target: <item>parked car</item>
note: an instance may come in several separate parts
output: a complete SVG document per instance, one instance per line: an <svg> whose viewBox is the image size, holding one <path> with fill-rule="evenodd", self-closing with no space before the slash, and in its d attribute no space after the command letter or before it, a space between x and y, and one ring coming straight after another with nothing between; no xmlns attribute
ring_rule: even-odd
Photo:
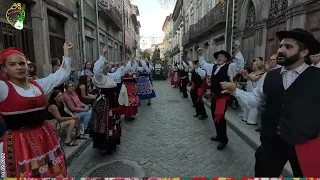
<svg viewBox="0 0 320 180"><path fill-rule="evenodd" d="M162 64L160 63L156 63L152 72L152 78L155 79L161 79L166 80L168 77L168 68Z"/></svg>

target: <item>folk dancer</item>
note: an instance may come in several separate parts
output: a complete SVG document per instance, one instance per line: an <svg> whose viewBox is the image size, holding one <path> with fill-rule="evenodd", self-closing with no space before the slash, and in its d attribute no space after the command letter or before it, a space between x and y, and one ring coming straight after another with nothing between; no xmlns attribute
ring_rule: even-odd
<svg viewBox="0 0 320 180"><path fill-rule="evenodd" d="M180 80L178 70L177 63L173 63L175 64L172 66L172 71L170 77L171 81L171 85L175 87L178 87L178 85L180 82Z"/></svg>
<svg viewBox="0 0 320 180"><path fill-rule="evenodd" d="M0 61L4 66L4 70L8 78L0 80L0 110L6 124L8 130L0 140L0 154L3 154L5 164L2 166L6 168L1 172L4 177L20 177L37 178L52 177L63 178L67 177L64 152L59 143L59 138L56 133L53 126L46 120L46 103L45 96L52 91L54 87L58 86L68 79L71 72L71 60L69 57L69 50L73 47L70 42L66 42L63 47L64 51L63 61L60 68L54 73L45 78L29 81L27 77L28 71L26 57L20 49L16 48L11 48L5 49L0 52Z"/></svg>
<svg viewBox="0 0 320 180"><path fill-rule="evenodd" d="M140 60L137 68L139 72L139 77L137 82L138 96L140 101L143 100L148 100L148 104L150 107L151 103L151 99L156 97L156 95L152 85L149 77L150 71L149 67L147 66L146 61L142 60Z"/></svg>
<svg viewBox="0 0 320 180"><path fill-rule="evenodd" d="M199 67L199 60L194 60L193 63L194 63L193 68L194 66L191 77L192 85L191 89L192 93L191 92L192 96L191 97L193 102L196 109L196 115L193 116L199 118L199 120L203 120L207 118L208 118L202 99L205 89L204 84L206 84L205 77L206 79L206 73L203 69Z"/></svg>
<svg viewBox="0 0 320 180"><path fill-rule="evenodd" d="M113 80L121 78L125 72L125 67L119 68L115 73L110 73L111 64L104 59L107 57L107 49L103 48L103 54L99 58L99 59L94 65L94 73L93 82L97 89L99 93L93 106L92 115L92 125L91 129L90 134L93 140L93 148L97 148L100 154L109 155L113 153L116 148L116 145L120 144L121 132L121 127L120 116L121 118L120 107L118 102L117 91L117 83Z"/></svg>
<svg viewBox="0 0 320 180"><path fill-rule="evenodd" d="M124 75L122 79L123 83L120 92L118 101L120 105L121 109L121 114L124 115L126 120L135 120L134 116L138 113L139 99L138 95L137 94L137 90L134 78L134 74L136 73L137 69L137 63L133 58L129 61L124 63L127 63L126 68L127 66L128 70Z"/></svg>
<svg viewBox="0 0 320 180"><path fill-rule="evenodd" d="M217 147L218 151L224 149L228 142L225 114L228 104L227 102L230 98L230 94L221 94L221 89L220 82L229 81L237 75L244 66L244 59L240 51L240 41L235 41L236 48L235 59L235 63L230 63L231 59L231 55L227 52L223 50L217 52L213 55L216 60L216 64L214 65L207 63L202 55L203 53L202 49L198 49L198 54L200 57L200 66L207 71L207 73L211 76L211 80L210 84L212 97L211 106L211 110L217 134L216 137L209 138L213 141L217 141L220 143Z"/></svg>
<svg viewBox="0 0 320 180"><path fill-rule="evenodd" d="M303 29L298 28L287 31L281 31L276 33L280 43L278 51L278 63L284 67L269 71L262 76L261 81L251 93L237 89L234 83L230 82L220 83L224 89L223 93L233 93L244 102L251 107L259 107L265 102L265 112L262 117L261 124L261 132L260 136L261 144L256 151L255 177L279 177L287 161L290 162L294 177L320 177L320 173L319 169L320 165L320 138L319 140L320 128L319 114L320 98L319 94L320 88L320 72L319 68L310 66L305 63L309 55L320 53L320 44L311 33Z"/></svg>
<svg viewBox="0 0 320 180"><path fill-rule="evenodd" d="M187 90L187 86L189 81L188 80L189 78L188 77L189 67L186 62L182 61L180 65L178 67L180 71L181 83L181 91L183 94L182 98L188 98Z"/></svg>

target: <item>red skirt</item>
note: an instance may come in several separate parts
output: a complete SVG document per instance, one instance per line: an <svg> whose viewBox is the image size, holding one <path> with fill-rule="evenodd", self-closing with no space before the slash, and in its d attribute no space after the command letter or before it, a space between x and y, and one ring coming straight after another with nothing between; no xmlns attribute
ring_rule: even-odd
<svg viewBox="0 0 320 180"><path fill-rule="evenodd" d="M178 72L172 72L170 76L171 81L171 85L175 85L174 86L179 84L180 82L180 78L178 74Z"/></svg>
<svg viewBox="0 0 320 180"><path fill-rule="evenodd" d="M139 96L138 98L136 84L133 82L124 82L125 87L126 85L128 96L129 102L129 106L122 106L120 107L120 111L122 115L125 115L125 117L131 117L135 116L138 112L139 100Z"/></svg>
<svg viewBox="0 0 320 180"><path fill-rule="evenodd" d="M8 130L5 135L1 138L0 143L0 154L4 153L5 165L5 172L5 177L40 177L38 178L51 177L62 178L67 177L67 173L65 165L65 156L64 152L60 146L58 137L55 131L53 126L48 122L44 121L41 127L31 128L25 128L17 130Z"/></svg>

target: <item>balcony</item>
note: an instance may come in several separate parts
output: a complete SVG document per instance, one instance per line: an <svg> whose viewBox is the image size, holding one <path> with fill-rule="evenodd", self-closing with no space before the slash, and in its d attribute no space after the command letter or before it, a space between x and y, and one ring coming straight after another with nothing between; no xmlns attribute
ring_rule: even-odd
<svg viewBox="0 0 320 180"><path fill-rule="evenodd" d="M206 14L199 22L195 24L190 26L190 33L189 37L190 41L191 41L195 40L199 38L206 37L209 35L225 26L226 20L226 8L224 4L218 3L215 7Z"/></svg>
<svg viewBox="0 0 320 180"><path fill-rule="evenodd" d="M117 7L107 5L103 2L105 1L99 1L98 5L99 7L99 16L103 17L104 20L114 24L116 28L120 31L123 29L122 24L122 17L120 13L116 8Z"/></svg>

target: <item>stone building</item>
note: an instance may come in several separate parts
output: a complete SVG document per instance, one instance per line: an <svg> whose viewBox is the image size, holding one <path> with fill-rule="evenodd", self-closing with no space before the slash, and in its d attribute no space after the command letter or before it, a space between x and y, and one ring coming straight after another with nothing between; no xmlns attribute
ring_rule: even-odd
<svg viewBox="0 0 320 180"><path fill-rule="evenodd" d="M78 25L76 0L65 1L61 0L57 1L47 0L30 0L22 1L27 4L26 13L26 17L24 23L24 29L20 31L15 29L10 25L8 23L5 18L5 12L17 1L9 0L2 0L0 3L0 50L9 47L18 47L22 49L30 60L30 61L35 62L39 77L46 76L52 72L50 61L52 57L62 58L63 54L63 45L66 40L71 41L74 45L73 55L72 56L73 60L72 62L74 67L80 66L78 62L79 57L79 47L78 34L74 32L79 32Z"/></svg>
<svg viewBox="0 0 320 180"><path fill-rule="evenodd" d="M242 51L246 61L252 60L259 56L263 57L268 60L272 54L276 53L279 45L279 41L276 37L275 33L280 30L289 30L293 28L302 28L312 32L319 41L320 39L320 0L233 0L234 4L235 4L233 18L234 25L232 31L233 39L240 39L242 43ZM229 6L233 4L230 2Z"/></svg>
<svg viewBox="0 0 320 180"><path fill-rule="evenodd" d="M132 4L129 0L125 0L124 3L125 12L124 17L125 37L125 58L127 59L131 57L131 55L136 54L139 58L140 50L140 23L137 19L137 16L139 16L139 11L138 7Z"/></svg>
<svg viewBox="0 0 320 180"><path fill-rule="evenodd" d="M185 24L184 28L184 32L182 40L184 58L192 60L197 58L196 50L200 47L204 48L204 53L208 61L213 61L213 53L222 49L226 49L226 40L225 36L226 26L226 15L227 9L224 2L217 0L187 0L184 6L184 20Z"/></svg>
<svg viewBox="0 0 320 180"><path fill-rule="evenodd" d="M183 28L184 26L184 13L183 9L184 1L182 0L177 0L171 17L172 19L172 29L169 33L169 39L170 45L172 48L169 54L169 57L171 57L173 62L181 62L183 53L182 38L184 30Z"/></svg>

